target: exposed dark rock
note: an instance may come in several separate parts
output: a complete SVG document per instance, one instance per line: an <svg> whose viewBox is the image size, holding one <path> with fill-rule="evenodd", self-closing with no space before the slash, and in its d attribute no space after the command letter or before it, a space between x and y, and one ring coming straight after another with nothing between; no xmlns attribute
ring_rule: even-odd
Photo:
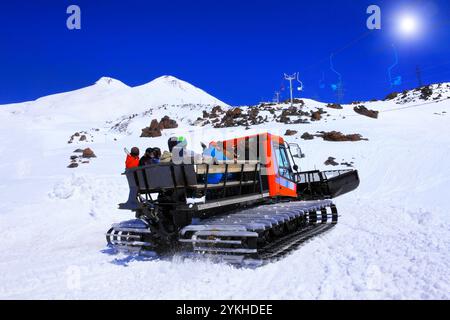
<svg viewBox="0 0 450 320"><path fill-rule="evenodd" d="M314 135L312 135L307 132L305 132L301 137L302 139L307 140L312 140L314 139Z"/></svg>
<svg viewBox="0 0 450 320"><path fill-rule="evenodd" d="M344 162L340 164L343 166L349 167L353 167L352 163Z"/></svg>
<svg viewBox="0 0 450 320"><path fill-rule="evenodd" d="M359 114L372 118L377 119L378 117L379 112L377 111L367 109L365 106L361 105L354 107L354 111Z"/></svg>
<svg viewBox="0 0 450 320"><path fill-rule="evenodd" d="M275 103L261 103L259 106L259 108L262 108L274 106L277 104Z"/></svg>
<svg viewBox="0 0 450 320"><path fill-rule="evenodd" d="M302 99L294 98L293 100L293 104L300 104L302 106L304 105L304 101ZM291 102L291 100L289 99L287 99L281 103L286 104L290 104Z"/></svg>
<svg viewBox="0 0 450 320"><path fill-rule="evenodd" d="M215 127L232 127L239 124L234 122L232 117L230 116L225 116L222 120L222 122Z"/></svg>
<svg viewBox="0 0 450 320"><path fill-rule="evenodd" d="M340 164L335 161L336 159L334 157L330 157L323 163L328 166L328 165L337 166Z"/></svg>
<svg viewBox="0 0 450 320"><path fill-rule="evenodd" d="M232 109L231 109L226 112L226 116L229 117L231 117L233 119L239 118L242 114L242 109L240 108L234 108Z"/></svg>
<svg viewBox="0 0 450 320"><path fill-rule="evenodd" d="M81 131L73 134L70 138L68 142L69 144L73 143L77 138L79 142L87 141L87 137L88 133L85 131Z"/></svg>
<svg viewBox="0 0 450 320"><path fill-rule="evenodd" d="M219 114L224 113L224 112L221 107L222 106L217 106L213 107L213 108L211 112L213 114Z"/></svg>
<svg viewBox="0 0 450 320"><path fill-rule="evenodd" d="M423 100L427 100L432 96L433 92L432 88L429 86L425 86L421 88L420 89L420 94L421 92L420 98Z"/></svg>
<svg viewBox="0 0 450 320"><path fill-rule="evenodd" d="M281 115L279 119L277 120L280 122L285 124L289 124L290 122L290 118L284 115Z"/></svg>
<svg viewBox="0 0 450 320"><path fill-rule="evenodd" d="M397 92L392 92L394 93L390 93L389 96L388 94L384 100L386 101L388 100L392 100L398 97L399 93Z"/></svg>
<svg viewBox="0 0 450 320"><path fill-rule="evenodd" d="M310 114L299 109L295 106L290 106L289 108L285 109L283 109L280 115L276 120L277 122L286 123L284 124L299 123L303 123L303 121L298 121L302 119L298 119L299 117L304 116L310 116ZM297 120L292 120L291 116L292 117L297 117Z"/></svg>
<svg viewBox="0 0 450 320"><path fill-rule="evenodd" d="M84 149L83 152L82 157L85 158L95 158L96 156L92 149L88 148Z"/></svg>
<svg viewBox="0 0 450 320"><path fill-rule="evenodd" d="M334 104L328 104L327 106L328 108L337 109L343 109L342 105L337 103L332 103Z"/></svg>
<svg viewBox="0 0 450 320"><path fill-rule="evenodd" d="M257 107L247 108L246 112L240 108L231 109L219 115L220 114L215 113L212 122L215 128L221 128L241 126L248 127L246 126L261 124L269 120L258 115L260 111ZM219 108L216 112L220 112ZM207 123L203 123L204 126Z"/></svg>
<svg viewBox="0 0 450 320"><path fill-rule="evenodd" d="M159 123L157 119L153 119L149 127L142 129L142 132L141 137L150 137L150 138L163 136L162 135L161 131L165 129L170 129L177 128L178 126L177 122L169 117L168 116L164 116Z"/></svg>
<svg viewBox="0 0 450 320"><path fill-rule="evenodd" d="M159 127L161 130L166 129L173 129L178 127L178 125L176 121L171 119L167 116L164 116L161 120L159 124Z"/></svg>
<svg viewBox="0 0 450 320"><path fill-rule="evenodd" d="M71 163L66 167L69 168L75 168L79 166L78 163L74 162L75 163Z"/></svg>
<svg viewBox="0 0 450 320"><path fill-rule="evenodd" d="M321 134L317 135L321 137L326 141L340 141L338 142L347 141L354 141L369 140L364 138L359 134L350 134L346 135L340 132L334 131L330 131L332 132L318 132Z"/></svg>
<svg viewBox="0 0 450 320"><path fill-rule="evenodd" d="M252 108L254 109L250 109L248 112L248 115L250 119L256 119L259 113L259 110L256 108Z"/></svg>
<svg viewBox="0 0 450 320"><path fill-rule="evenodd" d="M70 157L71 160L75 160L79 158L77 157L79 156L73 155Z"/></svg>
<svg viewBox="0 0 450 320"><path fill-rule="evenodd" d="M319 111L314 111L316 112L312 112L311 115L311 120L313 121L317 121L321 120L321 112Z"/></svg>
<svg viewBox="0 0 450 320"><path fill-rule="evenodd" d="M285 136L292 136L298 133L298 131L293 130L289 130L289 129L285 132Z"/></svg>
<svg viewBox="0 0 450 320"><path fill-rule="evenodd" d="M153 119L149 127L142 129L142 132L141 137L148 137L152 138L153 137L157 137L162 136L161 129L160 129L158 121L155 119Z"/></svg>
<svg viewBox="0 0 450 320"><path fill-rule="evenodd" d="M74 153L83 153L84 150L82 149L77 149L72 152Z"/></svg>

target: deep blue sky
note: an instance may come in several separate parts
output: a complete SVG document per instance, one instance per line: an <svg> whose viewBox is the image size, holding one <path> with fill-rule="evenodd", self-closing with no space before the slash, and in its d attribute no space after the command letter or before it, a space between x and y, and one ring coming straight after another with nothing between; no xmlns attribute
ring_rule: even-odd
<svg viewBox="0 0 450 320"><path fill-rule="evenodd" d="M396 45L399 56L399 66L393 69L394 75L403 75L403 84L394 90L416 87L415 67L419 64L423 70L423 81L427 83L450 81L450 0L416 1L389 0L385 1L370 0L258 1L204 1L100 0L24 1L2 1L0 5L0 104L30 100L49 94L76 89L91 84L102 76L111 76L133 86L145 83L160 75L169 74L187 81L232 104L250 104L273 99L273 92L281 88L283 72L300 72L306 90L299 95L329 101L337 100L330 84L337 82L337 76L330 69L329 56L335 51L334 66L342 75L345 88L345 101L381 98L392 91L387 80L387 70L394 60L392 44ZM405 8L413 8L423 18L425 31L420 37L407 41L393 35L394 17ZM382 7L383 30L368 33L366 8L372 3ZM71 4L78 4L82 11L82 31L69 31L66 27L66 7ZM323 76L326 87L321 89L320 81Z"/></svg>

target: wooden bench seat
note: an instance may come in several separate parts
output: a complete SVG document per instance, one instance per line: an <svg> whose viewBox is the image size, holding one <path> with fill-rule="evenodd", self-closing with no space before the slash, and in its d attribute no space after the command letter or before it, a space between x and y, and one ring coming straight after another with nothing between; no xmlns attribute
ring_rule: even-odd
<svg viewBox="0 0 450 320"><path fill-rule="evenodd" d="M217 184L208 184L207 187L208 189L217 188L223 188L225 183L221 182ZM239 186L240 182L238 181L229 181L231 182L227 182L225 186L228 187L230 187ZM205 188L205 184L195 184L197 185L193 185L189 186L198 189L203 189ZM253 181L243 181L241 186L252 185L255 183Z"/></svg>
<svg viewBox="0 0 450 320"><path fill-rule="evenodd" d="M253 164L249 164L245 162L239 163L233 162L229 162L231 163L223 163L215 165L209 165L209 169L208 174L225 173L226 171L226 166L228 166L228 173L240 173L241 171L246 172L254 172L257 164L259 163L257 161ZM205 164L198 164L194 167L196 168L196 173L199 174L206 174L207 172L207 165ZM259 170L259 165L258 168Z"/></svg>

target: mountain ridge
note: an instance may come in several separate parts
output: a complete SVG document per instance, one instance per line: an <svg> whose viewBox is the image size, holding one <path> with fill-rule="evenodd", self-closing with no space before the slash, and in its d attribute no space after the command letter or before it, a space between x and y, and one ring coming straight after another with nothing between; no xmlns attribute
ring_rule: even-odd
<svg viewBox="0 0 450 320"><path fill-rule="evenodd" d="M229 105L211 95L205 91L187 82L166 74L140 86L130 87L119 80L109 77L101 77L92 85L71 91L49 95L30 101L0 106L2 111L11 111L17 114L27 114L38 117L52 117L57 116L72 119L100 121L112 120L128 114L140 113L162 105L197 105L204 110L219 105L227 108Z"/></svg>

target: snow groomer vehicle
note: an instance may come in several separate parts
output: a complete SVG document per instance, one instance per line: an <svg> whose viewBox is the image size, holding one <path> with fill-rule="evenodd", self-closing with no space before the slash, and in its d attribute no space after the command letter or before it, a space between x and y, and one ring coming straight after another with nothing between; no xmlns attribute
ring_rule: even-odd
<svg viewBox="0 0 450 320"><path fill-rule="evenodd" d="M130 210L135 213L135 219L114 224L106 235L108 244L117 249L142 253L148 251L161 253L181 250L205 256L219 256L230 261L272 261L295 249L306 240L332 228L338 221L338 211L331 199L355 190L360 183L357 170L315 171L300 172L294 158L302 159L304 155L298 145L285 143L284 138L267 133L216 142L212 145L226 155L221 159L204 157L193 161L163 163L130 169L125 172L130 190L128 202L119 205L119 209Z"/></svg>

